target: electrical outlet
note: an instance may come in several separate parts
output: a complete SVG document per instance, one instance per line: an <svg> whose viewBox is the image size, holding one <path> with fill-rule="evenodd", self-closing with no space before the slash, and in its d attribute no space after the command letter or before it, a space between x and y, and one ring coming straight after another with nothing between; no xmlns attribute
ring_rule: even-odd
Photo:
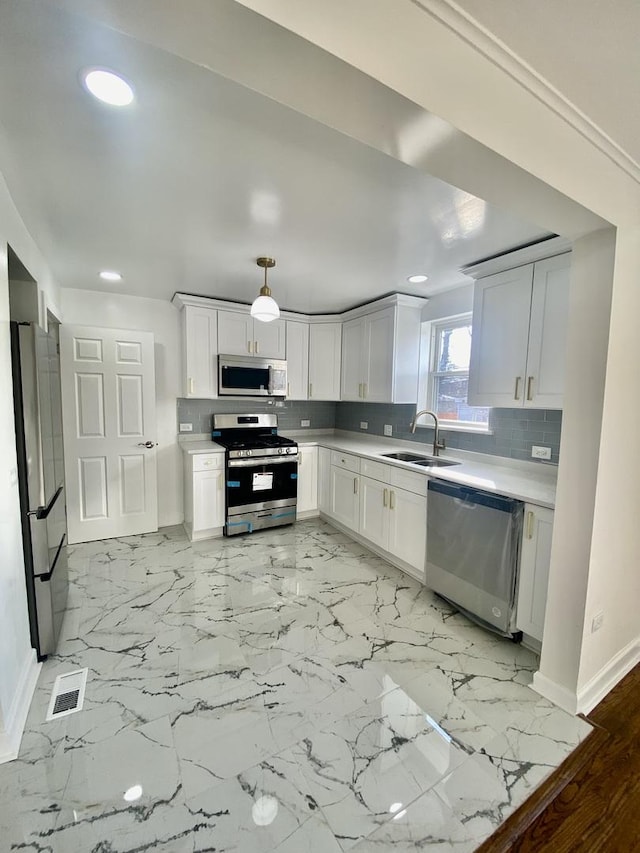
<svg viewBox="0 0 640 853"><path fill-rule="evenodd" d="M193 431L193 427L192 423L180 423L179 426L179 431L182 432L191 432Z"/></svg>
<svg viewBox="0 0 640 853"><path fill-rule="evenodd" d="M599 630L602 626L604 619L604 612L600 611L595 614L592 620L591 629L591 633L594 633Z"/></svg>
<svg viewBox="0 0 640 853"><path fill-rule="evenodd" d="M300 423L300 426L303 427L310 427L310 419L302 419Z"/></svg>
<svg viewBox="0 0 640 853"><path fill-rule="evenodd" d="M392 425L386 424L384 426L384 435L387 436L392 436L393 432L393 428Z"/></svg>
<svg viewBox="0 0 640 853"><path fill-rule="evenodd" d="M368 422L364 421L361 421L360 424L360 429L365 430L369 429L368 428Z"/></svg>
<svg viewBox="0 0 640 853"><path fill-rule="evenodd" d="M532 447L531 454L533 458L548 460L552 459L551 458L551 447L539 446L533 445Z"/></svg>

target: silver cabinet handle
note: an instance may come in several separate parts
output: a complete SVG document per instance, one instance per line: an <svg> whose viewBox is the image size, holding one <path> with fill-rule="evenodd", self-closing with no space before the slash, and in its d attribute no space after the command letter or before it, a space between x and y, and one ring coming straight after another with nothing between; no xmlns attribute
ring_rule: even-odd
<svg viewBox="0 0 640 853"><path fill-rule="evenodd" d="M519 387L521 379L521 377L517 375L515 382L514 400L519 400L520 398L519 391Z"/></svg>
<svg viewBox="0 0 640 853"><path fill-rule="evenodd" d="M354 477L353 493L357 495L358 493L358 478L356 477Z"/></svg>
<svg viewBox="0 0 640 853"><path fill-rule="evenodd" d="M247 345L248 353L251 354L252 352L252 343L251 341L247 341Z"/></svg>
<svg viewBox="0 0 640 853"><path fill-rule="evenodd" d="M259 343L256 339L256 341L254 341L254 350L255 354L258 354L259 352Z"/></svg>
<svg viewBox="0 0 640 853"><path fill-rule="evenodd" d="M144 447L148 449L153 449L156 445L157 447L157 442L154 442L149 440L143 443L142 442L137 444L137 446Z"/></svg>
<svg viewBox="0 0 640 853"><path fill-rule="evenodd" d="M393 510L395 509L395 492L391 489L390 496L390 509Z"/></svg>
<svg viewBox="0 0 640 853"><path fill-rule="evenodd" d="M529 376L527 380L527 401L532 401L532 385L534 377L533 376Z"/></svg>
<svg viewBox="0 0 640 853"><path fill-rule="evenodd" d="M527 539L533 539L534 512L530 510L527 514L527 531L526 533Z"/></svg>
<svg viewBox="0 0 640 853"><path fill-rule="evenodd" d="M385 507L387 506L388 494L388 490L385 488L383 491L383 507Z"/></svg>
<svg viewBox="0 0 640 853"><path fill-rule="evenodd" d="M188 394L193 396L194 392L194 380L191 376L188 379Z"/></svg>

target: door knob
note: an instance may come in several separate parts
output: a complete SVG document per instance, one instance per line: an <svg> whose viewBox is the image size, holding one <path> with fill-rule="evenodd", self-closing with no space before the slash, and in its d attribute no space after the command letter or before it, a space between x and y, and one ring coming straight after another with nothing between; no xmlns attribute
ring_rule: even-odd
<svg viewBox="0 0 640 853"><path fill-rule="evenodd" d="M143 443L138 443L138 446L144 447L148 449L151 449L158 445L156 444L158 443L151 441L147 441Z"/></svg>

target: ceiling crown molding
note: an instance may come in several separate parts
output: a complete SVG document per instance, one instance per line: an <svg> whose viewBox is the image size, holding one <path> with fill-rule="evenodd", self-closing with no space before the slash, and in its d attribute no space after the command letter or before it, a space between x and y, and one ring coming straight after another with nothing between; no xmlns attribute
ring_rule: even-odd
<svg viewBox="0 0 640 853"><path fill-rule="evenodd" d="M409 0L416 6L440 22L503 71L561 118L636 182L640 184L640 164L634 159L590 118L533 68L490 31L452 0Z"/></svg>

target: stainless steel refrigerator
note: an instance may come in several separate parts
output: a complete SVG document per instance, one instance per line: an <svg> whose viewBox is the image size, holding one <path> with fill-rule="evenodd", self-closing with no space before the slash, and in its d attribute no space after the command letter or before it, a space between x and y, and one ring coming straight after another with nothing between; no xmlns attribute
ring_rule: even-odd
<svg viewBox="0 0 640 853"><path fill-rule="evenodd" d="M40 661L55 650L66 607L68 588L66 543L66 518L60 377L60 365L57 336L54 329L47 334L37 325L11 322L11 342L18 473L27 593L32 644Z"/></svg>

